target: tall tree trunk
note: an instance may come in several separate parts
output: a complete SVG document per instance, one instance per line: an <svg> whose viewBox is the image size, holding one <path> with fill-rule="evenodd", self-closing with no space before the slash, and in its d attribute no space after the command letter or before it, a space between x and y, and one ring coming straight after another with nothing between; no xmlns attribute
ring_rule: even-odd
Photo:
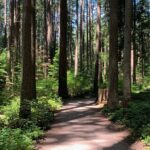
<svg viewBox="0 0 150 150"><path fill-rule="evenodd" d="M52 22L52 26L53 32L52 30L53 36L53 53L51 54L52 56L52 58L56 57L55 56L56 52L56 48L57 44L56 46L57 41L56 36L57 32L56 27L56 7L53 7L52 16L53 16L52 19L53 17ZM56 4L55 3L55 0L52 0L52 5ZM52 64L53 63L53 59L52 60Z"/></svg>
<svg viewBox="0 0 150 150"><path fill-rule="evenodd" d="M31 24L32 22L31 27L31 31L32 35L31 40L32 41L31 45L32 43L31 47L32 49L31 48L32 56L32 68L33 66L32 70L33 68L32 75L32 84L33 88L32 86L33 91L32 89L33 95L33 99L36 99L36 0L32 0L32 18L31 22L32 20Z"/></svg>
<svg viewBox="0 0 150 150"><path fill-rule="evenodd" d="M34 98L34 93L35 89L33 89L33 69L34 68L33 63L31 39L31 30L32 22L31 24L32 16L32 1L30 0L24 0L23 3L23 17L22 38L22 42L23 60L23 66L22 81L21 94L20 111L20 117L25 119L30 117L31 113L31 100L35 99Z"/></svg>
<svg viewBox="0 0 150 150"><path fill-rule="evenodd" d="M7 0L3 0L4 10L4 32L5 36L4 34L5 38L4 36L5 39L4 40L5 47L7 47Z"/></svg>
<svg viewBox="0 0 150 150"><path fill-rule="evenodd" d="M44 0L44 35L45 43L44 41L45 49L43 51L43 70L44 78L47 78L48 72L48 68L47 64L48 66L48 61L50 57L49 54L50 56L50 51L48 37L48 20L49 20L48 16L49 12L48 13L50 5L50 4L48 0Z"/></svg>
<svg viewBox="0 0 150 150"><path fill-rule="evenodd" d="M48 58L50 58L50 62L52 62L52 56L51 55L53 47L52 44L52 18L51 5L52 1L50 0L48 0L47 3L47 37L48 51Z"/></svg>
<svg viewBox="0 0 150 150"><path fill-rule="evenodd" d="M101 72L99 56L101 51L101 4L100 0L98 0L97 7L97 22L96 37L96 55L95 70L94 85L94 92L98 99L98 93L99 79L100 79L99 77L101 76Z"/></svg>
<svg viewBox="0 0 150 150"><path fill-rule="evenodd" d="M144 41L143 28L143 23L141 26L141 38L140 36L141 40L141 69L142 83L144 80L145 71L144 64L144 58L145 54L144 45Z"/></svg>
<svg viewBox="0 0 150 150"><path fill-rule="evenodd" d="M60 35L60 15L59 17L60 11L60 0L57 4L57 14L58 16L56 20L57 24L57 40L58 38L57 43L59 49L60 46L60 37L59 39Z"/></svg>
<svg viewBox="0 0 150 150"><path fill-rule="evenodd" d="M58 92L60 97L65 98L69 97L68 96L67 81L67 50L66 46L67 40L67 0L61 0L60 3L60 46L59 67L59 88Z"/></svg>
<svg viewBox="0 0 150 150"><path fill-rule="evenodd" d="M69 1L69 6L68 10L69 14L68 17L69 15L68 22L69 22L68 25L69 30L68 31L68 61L69 59L68 65L70 69L73 65L73 57L72 46L72 42L73 38L72 37L73 28L72 23L72 0Z"/></svg>
<svg viewBox="0 0 150 150"><path fill-rule="evenodd" d="M134 7L133 12L133 59L134 57L133 64L133 80L132 78L134 85L136 82L136 72L137 60L136 53L137 49L136 40L136 0L133 0L133 7L134 5L133 9Z"/></svg>
<svg viewBox="0 0 150 150"><path fill-rule="evenodd" d="M83 67L83 11L84 7L83 9L84 4L83 0L80 0L80 71L82 71Z"/></svg>
<svg viewBox="0 0 150 150"><path fill-rule="evenodd" d="M82 53L82 68L85 68L84 64L85 60L85 3L83 0L83 5L82 18L82 30L83 28L82 32L83 36L82 34L82 48L83 46Z"/></svg>
<svg viewBox="0 0 150 150"><path fill-rule="evenodd" d="M118 101L118 0L110 0L110 25L109 29L110 39L109 47L110 45L109 52L109 81L108 98L108 107L112 109L115 109L113 108L117 107Z"/></svg>
<svg viewBox="0 0 150 150"><path fill-rule="evenodd" d="M14 83L18 81L15 80L18 80L17 77L16 73L18 72L17 66L18 68L18 66L21 62L20 58L21 58L20 43L20 0L14 0L14 46L13 50L14 48L13 57L13 66L12 64L14 72L13 79L14 77Z"/></svg>
<svg viewBox="0 0 150 150"><path fill-rule="evenodd" d="M90 68L91 68L90 73L92 69L92 0L89 0L89 54Z"/></svg>
<svg viewBox="0 0 150 150"><path fill-rule="evenodd" d="M125 3L125 30L124 34L125 36L124 43L124 47L123 64L123 71L124 75L123 82L123 90L124 100L127 101L131 99L131 23L132 25L131 21L132 7L132 1L130 0L126 0Z"/></svg>
<svg viewBox="0 0 150 150"><path fill-rule="evenodd" d="M9 31L8 46L8 51L7 55L8 63L8 71L9 81L12 82L13 82L14 74L14 68L13 64L14 58L13 60L14 52L13 54L14 50L14 37L15 33L14 22L14 0L10 0L10 16L9 27Z"/></svg>
<svg viewBox="0 0 150 150"><path fill-rule="evenodd" d="M88 18L89 14L89 0L86 0L87 6L87 10L86 17L87 15L86 20L86 26L87 24L86 31L86 35L87 33L86 38L87 36L86 43L87 47L86 48L86 54L87 68L88 71L89 67L89 16Z"/></svg>
<svg viewBox="0 0 150 150"><path fill-rule="evenodd" d="M78 36L78 30L79 26L78 21L78 0L76 0L76 39L75 52L75 74L74 72L75 78L77 76L78 72L78 53L79 49L78 51L79 47Z"/></svg>
<svg viewBox="0 0 150 150"><path fill-rule="evenodd" d="M45 42L44 43L45 52L47 55L48 49L47 36L47 0L44 0L44 38Z"/></svg>
<svg viewBox="0 0 150 150"><path fill-rule="evenodd" d="M15 23L14 21L15 27L15 46L17 50L15 51L17 51L16 54L16 58L19 58L20 56L20 51L19 53L20 45L20 0L16 0L15 5L15 21L14 19Z"/></svg>

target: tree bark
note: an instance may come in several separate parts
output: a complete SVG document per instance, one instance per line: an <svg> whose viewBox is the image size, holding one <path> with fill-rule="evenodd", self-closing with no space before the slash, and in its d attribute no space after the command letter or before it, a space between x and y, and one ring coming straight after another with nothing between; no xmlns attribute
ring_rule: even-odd
<svg viewBox="0 0 150 150"><path fill-rule="evenodd" d="M76 0L76 40L75 53L75 67L74 65L75 69L75 74L74 72L75 78L77 76L78 72L78 53L79 49L78 51L79 46L78 39L78 30L79 26L78 21L78 0Z"/></svg>
<svg viewBox="0 0 150 150"><path fill-rule="evenodd" d="M19 48L20 50L20 0L16 0L15 5L15 23L14 21L15 27L15 46L17 50L16 55L16 59L18 59L20 55Z"/></svg>
<svg viewBox="0 0 150 150"><path fill-rule="evenodd" d="M94 85L94 92L98 100L98 93L99 81L101 77L101 71L102 71L100 67L100 62L99 57L101 50L101 4L100 0L98 0L97 7L98 5L97 10L97 22L96 37L96 55L95 70Z"/></svg>
<svg viewBox="0 0 150 150"><path fill-rule="evenodd" d="M32 68L33 66L32 70L33 68L32 75L32 84L33 88L32 86L33 92L32 90L33 94L33 99L36 99L36 0L32 0L32 18L31 22L32 20L31 24L32 22L31 27L31 31L32 35L31 40L32 44L31 42L31 46L32 50L31 48L32 56Z"/></svg>
<svg viewBox="0 0 150 150"><path fill-rule="evenodd" d="M34 98L34 93L35 89L33 89L33 67L34 69L33 62L32 52L31 34L31 30L32 22L31 24L32 16L32 1L30 0L24 0L23 3L23 17L22 38L22 42L23 60L23 66L22 79L21 94L20 111L20 117L26 119L30 117L31 113L31 100L35 99Z"/></svg>
<svg viewBox="0 0 150 150"><path fill-rule="evenodd" d="M5 37L4 42L6 48L7 46L7 0L3 0L4 10L4 37L5 35L4 39Z"/></svg>
<svg viewBox="0 0 150 150"><path fill-rule="evenodd" d="M67 0L61 0L60 3L60 46L59 67L59 87L58 92L60 97L65 98L69 97L68 96L67 81L67 50L66 46L67 40Z"/></svg>
<svg viewBox="0 0 150 150"><path fill-rule="evenodd" d="M9 82L13 82L14 74L14 68L13 64L14 58L13 60L14 52L13 54L15 44L14 46L14 44L15 40L14 42L15 37L14 39L15 34L14 17L14 0L10 0L10 16L9 27L9 31L8 46L7 56L8 66L8 70Z"/></svg>
<svg viewBox="0 0 150 150"><path fill-rule="evenodd" d="M109 49L109 82L108 99L108 107L112 109L116 108L118 103L118 0L110 0L110 27L109 32L110 36L109 43L110 48Z"/></svg>
<svg viewBox="0 0 150 150"><path fill-rule="evenodd" d="M52 19L51 4L51 0L48 0L47 3L47 37L48 51L48 58L50 58L50 64L52 61L52 55L51 57L53 47L52 44L52 30L53 32L52 27Z"/></svg>
<svg viewBox="0 0 150 150"><path fill-rule="evenodd" d="M125 35L124 43L124 47L123 64L123 71L124 75L123 82L123 90L124 100L127 101L131 99L131 26L132 22L131 22L132 6L132 1L130 0L126 0L125 3L125 26L124 37Z"/></svg>
<svg viewBox="0 0 150 150"><path fill-rule="evenodd" d="M87 36L86 43L87 47L86 48L86 54L87 68L88 71L89 67L89 0L86 0L87 6L87 10L86 17L87 15L86 20L86 26L87 24L86 31L86 35L87 33L86 38Z"/></svg>
<svg viewBox="0 0 150 150"><path fill-rule="evenodd" d="M133 79L132 79L134 84L136 84L136 72L137 60L136 53L137 49L136 40L136 0L133 0L133 9L134 7L133 12L133 58L134 56L133 65Z"/></svg>
<svg viewBox="0 0 150 150"><path fill-rule="evenodd" d="M93 42L92 39L93 41L92 36L92 12L93 14L92 9L92 0L89 0L89 54L90 68L91 68L90 71L91 73L92 69L92 50L93 52L92 46Z"/></svg>
<svg viewBox="0 0 150 150"><path fill-rule="evenodd" d="M83 0L80 0L80 71L82 71L83 67L83 14L84 4Z"/></svg>

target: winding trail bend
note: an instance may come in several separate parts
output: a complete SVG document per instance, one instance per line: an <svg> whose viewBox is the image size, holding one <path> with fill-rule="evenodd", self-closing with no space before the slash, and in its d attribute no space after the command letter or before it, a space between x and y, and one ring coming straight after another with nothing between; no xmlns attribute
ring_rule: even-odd
<svg viewBox="0 0 150 150"><path fill-rule="evenodd" d="M111 122L105 117L101 114L100 109L100 108L93 103L95 99L89 98L91 99L83 99L73 100L71 101L63 107L61 111L56 114L56 119L51 129L45 133L45 139L41 140L37 147L38 147L38 150L144 150L143 146L141 142L130 142L128 139L129 135L130 137L130 132L127 130Z"/></svg>

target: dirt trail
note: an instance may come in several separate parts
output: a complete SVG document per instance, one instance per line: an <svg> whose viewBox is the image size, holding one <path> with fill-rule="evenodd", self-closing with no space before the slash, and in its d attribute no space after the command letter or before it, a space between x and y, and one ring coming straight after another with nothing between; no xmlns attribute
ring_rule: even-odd
<svg viewBox="0 0 150 150"><path fill-rule="evenodd" d="M52 126L52 129L46 132L45 135L45 139L40 141L40 145L39 143L38 148L40 150L145 150L140 142L129 142L127 137L131 134L126 130L119 126L114 124L101 114L99 108L93 104L94 100L95 99L81 99L79 100L75 100L70 102L66 105L63 107L62 111L56 114L56 118L55 122Z"/></svg>

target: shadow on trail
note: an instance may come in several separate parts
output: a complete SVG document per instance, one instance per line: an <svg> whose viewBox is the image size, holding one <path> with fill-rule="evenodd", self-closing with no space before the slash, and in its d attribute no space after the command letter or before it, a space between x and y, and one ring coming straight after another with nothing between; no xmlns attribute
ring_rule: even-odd
<svg viewBox="0 0 150 150"><path fill-rule="evenodd" d="M51 150L134 150L130 148L134 142L135 141L131 142L128 141L130 134L124 127L120 126L118 126L115 124L111 122L105 117L101 114L100 109L94 105L93 100L88 101L84 101L80 100L79 101L71 102L66 105L62 111L57 113L55 122L52 126L52 130L50 130L46 133L45 138L40 144L39 146L39 150L49 150L49 146ZM143 150L141 149L135 149L138 150Z"/></svg>
<svg viewBox="0 0 150 150"><path fill-rule="evenodd" d="M94 105L95 103L96 102L92 102L88 104L83 103L79 103L77 106L73 107L65 108L58 111L59 112L70 110L77 108L88 106ZM68 104L67 102L66 106Z"/></svg>

